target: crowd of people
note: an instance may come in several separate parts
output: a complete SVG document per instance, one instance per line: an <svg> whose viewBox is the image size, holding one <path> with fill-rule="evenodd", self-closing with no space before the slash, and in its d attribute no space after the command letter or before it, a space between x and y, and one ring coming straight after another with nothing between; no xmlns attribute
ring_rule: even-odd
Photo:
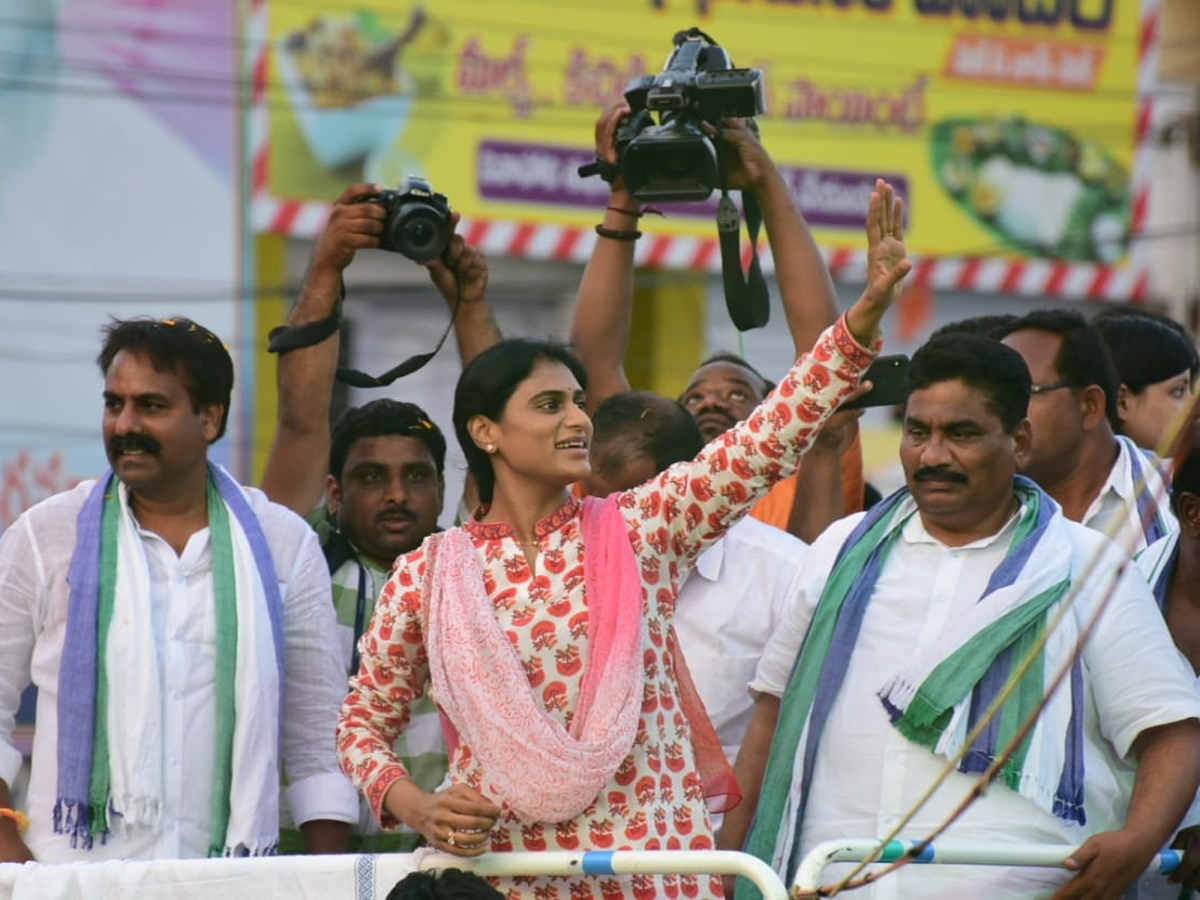
<svg viewBox="0 0 1200 900"><path fill-rule="evenodd" d="M330 423L345 272L359 250L378 247L385 215L372 184L351 185L334 204L285 328L299 336L278 359L279 424L260 488L241 486L208 456L229 415L234 365L219 337L187 318L113 321L97 361L104 378L103 440L111 470L29 510L0 538L0 862L405 851L425 846L464 858L511 850L746 849L791 881L804 854L827 839L947 836L960 841L1064 846L1066 869L902 868L861 887L873 897L1104 898L1177 895L1180 885L1142 874L1158 849L1174 843L1189 854L1172 880L1200 884L1200 426L1190 407L1200 360L1186 330L1160 315L1119 309L1090 320L1063 308L969 320L939 329L911 358L899 456L907 486L881 499L864 482L856 411L841 407L871 390L862 375L881 349L880 324L907 272L903 202L880 180L866 210L867 276L863 295L842 315L817 245L770 156L753 131L733 120L722 129L729 185L754 194L761 208L797 362L774 383L741 356L722 352L701 363L678 399L632 391L625 374L641 203L615 178L578 295L569 343L501 336L487 304L487 262L456 234L428 273L450 308L463 364L450 425L468 463L471 503L460 524L444 530L446 425L408 401L377 398ZM479 892L547 900L756 896L753 884L682 874L508 877ZM23 760L11 741L15 712L27 685L39 688L31 780L20 810L10 791ZM597 154L613 163L620 107L598 121ZM414 880L406 897L453 892L453 878ZM827 878L856 885L853 864L836 864Z"/></svg>

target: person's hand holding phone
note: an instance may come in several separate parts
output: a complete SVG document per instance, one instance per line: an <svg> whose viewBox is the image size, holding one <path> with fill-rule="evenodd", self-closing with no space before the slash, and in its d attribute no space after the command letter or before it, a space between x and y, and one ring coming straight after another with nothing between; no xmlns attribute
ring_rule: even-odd
<svg viewBox="0 0 1200 900"><path fill-rule="evenodd" d="M894 405L905 401L907 394L906 380L909 363L909 358L902 354L878 357L863 374L862 382L871 382L871 390L841 405L842 410Z"/></svg>

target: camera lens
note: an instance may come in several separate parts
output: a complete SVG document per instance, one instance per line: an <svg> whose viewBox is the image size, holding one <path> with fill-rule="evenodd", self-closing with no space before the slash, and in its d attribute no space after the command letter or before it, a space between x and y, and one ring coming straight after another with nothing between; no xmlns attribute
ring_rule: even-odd
<svg viewBox="0 0 1200 900"><path fill-rule="evenodd" d="M449 238L449 229L447 220L436 210L424 204L412 204L416 208L411 207L398 216L394 226L387 229L390 248L418 262L425 262L438 256L444 248Z"/></svg>
<svg viewBox="0 0 1200 900"><path fill-rule="evenodd" d="M658 176L663 179L671 180L680 179L685 179L693 175L695 164L694 160L689 156L684 154L676 155L662 155L656 161L658 169Z"/></svg>
<svg viewBox="0 0 1200 900"><path fill-rule="evenodd" d="M440 232L436 218L426 213L412 215L404 224L401 239L402 253L416 260L424 260L433 258L441 251Z"/></svg>
<svg viewBox="0 0 1200 900"><path fill-rule="evenodd" d="M425 247L435 236L435 229L427 222L423 220L417 220L408 224L405 230L405 238L407 243L414 247Z"/></svg>

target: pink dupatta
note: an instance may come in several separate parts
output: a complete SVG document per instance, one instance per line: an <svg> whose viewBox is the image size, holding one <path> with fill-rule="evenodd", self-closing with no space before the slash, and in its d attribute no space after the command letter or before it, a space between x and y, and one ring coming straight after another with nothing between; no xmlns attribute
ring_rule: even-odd
<svg viewBox="0 0 1200 900"><path fill-rule="evenodd" d="M588 608L588 654L579 699L569 730L547 713L529 683L517 653L496 619L471 538L460 528L430 537L426 642L432 683L452 752L460 740L470 747L501 802L525 822L557 822L575 818L591 804L630 752L635 740L644 692L642 629L643 594L637 563L620 510L613 498L584 500L585 586ZM712 810L729 809L741 799L732 771L693 684L671 628L668 638L683 710L692 727L696 760Z"/></svg>

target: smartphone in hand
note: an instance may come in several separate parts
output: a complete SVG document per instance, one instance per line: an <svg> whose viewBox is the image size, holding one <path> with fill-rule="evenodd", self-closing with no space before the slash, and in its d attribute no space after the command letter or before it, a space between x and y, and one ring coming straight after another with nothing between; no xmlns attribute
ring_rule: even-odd
<svg viewBox="0 0 1200 900"><path fill-rule="evenodd" d="M863 374L862 380L871 382L873 386L869 392L853 401L842 405L840 409L854 409L894 405L905 401L907 394L906 382L909 363L909 358L902 354L878 357Z"/></svg>

